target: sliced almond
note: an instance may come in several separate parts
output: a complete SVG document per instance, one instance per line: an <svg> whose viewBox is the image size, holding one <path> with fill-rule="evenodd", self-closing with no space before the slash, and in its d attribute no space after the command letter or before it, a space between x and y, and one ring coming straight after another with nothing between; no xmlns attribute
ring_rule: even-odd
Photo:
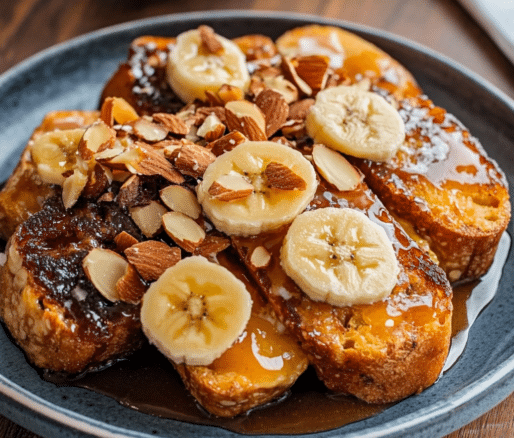
<svg viewBox="0 0 514 438"><path fill-rule="evenodd" d="M284 97L280 93L270 89L268 89L261 92L257 97L255 102L264 114L266 123L266 136L271 137L275 132L279 130L286 121L289 114L289 106Z"/></svg>
<svg viewBox="0 0 514 438"><path fill-rule="evenodd" d="M202 242L205 238L205 232L202 227L189 217L179 212L169 212L163 215L162 220L166 233L181 247L188 252L193 252Z"/></svg>
<svg viewBox="0 0 514 438"><path fill-rule="evenodd" d="M114 121L119 124L125 124L136 120L140 117L135 110L125 99L118 97L107 97L104 102L101 109L101 119L109 126L113 126Z"/></svg>
<svg viewBox="0 0 514 438"><path fill-rule="evenodd" d="M71 175L65 179L63 184L62 195L63 204L66 209L72 208L78 200L83 190L86 185L88 180L88 176L76 168Z"/></svg>
<svg viewBox="0 0 514 438"><path fill-rule="evenodd" d="M162 229L162 218L168 211L164 206L157 201L151 201L148 205L132 207L129 210L131 217L143 234L147 237L153 237L159 233Z"/></svg>
<svg viewBox="0 0 514 438"><path fill-rule="evenodd" d="M265 87L269 88L282 94L287 103L289 104L298 100L299 96L298 88L291 82L286 79L281 75L274 77L264 77L263 80Z"/></svg>
<svg viewBox="0 0 514 438"><path fill-rule="evenodd" d="M140 148L134 147L130 147L132 148L127 148L117 155L111 158L105 159L99 159L97 158L95 159L108 167L112 169L127 170L134 173L138 173L137 172L134 167L146 157L143 152Z"/></svg>
<svg viewBox="0 0 514 438"><path fill-rule="evenodd" d="M290 119L283 125L281 129L284 136L290 138L294 138L299 139L303 137L307 134L304 120L298 120Z"/></svg>
<svg viewBox="0 0 514 438"><path fill-rule="evenodd" d="M222 103L220 106L208 107L201 107L196 110L195 115L196 120L195 121L195 126L200 126L210 114L215 114L222 123L226 124L225 109Z"/></svg>
<svg viewBox="0 0 514 438"><path fill-rule="evenodd" d="M266 124L264 115L258 106L246 100L230 101L225 106L225 114L227 122L227 125L230 131L238 131L245 135L249 139L253 141L261 141L267 139L266 133Z"/></svg>
<svg viewBox="0 0 514 438"><path fill-rule="evenodd" d="M198 136L205 138L206 141L211 142L218 139L225 133L226 127L214 113L211 113L205 120L203 124L198 128L197 133Z"/></svg>
<svg viewBox="0 0 514 438"><path fill-rule="evenodd" d="M244 176L236 172L220 176L209 188L208 192L212 197L218 200L226 202L234 201L246 198L254 192L254 186L247 181Z"/></svg>
<svg viewBox="0 0 514 438"><path fill-rule="evenodd" d="M98 121L87 128L78 146L78 151L82 159L87 160L91 159L95 153L100 152L113 146L115 141L116 135L115 131L102 121Z"/></svg>
<svg viewBox="0 0 514 438"><path fill-rule="evenodd" d="M135 121L132 124L134 135L143 140L147 142L156 142L161 141L165 139L169 132L167 128L159 124L154 123L150 121L145 118L140 118Z"/></svg>
<svg viewBox="0 0 514 438"><path fill-rule="evenodd" d="M289 119L300 121L304 121L310 109L315 102L315 100L311 98L306 98L293 103L290 105L289 114Z"/></svg>
<svg viewBox="0 0 514 438"><path fill-rule="evenodd" d="M114 106L114 98L112 97L107 97L102 104L101 108L100 117L101 119L107 126L112 127L114 124L113 108Z"/></svg>
<svg viewBox="0 0 514 438"><path fill-rule="evenodd" d="M163 113L156 113L152 115L153 120L161 124L171 133L177 135L185 135L189 133L189 128L186 124L183 119L178 116L173 114Z"/></svg>
<svg viewBox="0 0 514 438"><path fill-rule="evenodd" d="M177 247L172 247L162 242L149 240L144 242L138 243L130 247L125 250L125 255L130 263L135 267L141 277L146 281L154 281L158 279L166 269L176 264L181 258L181 250Z"/></svg>
<svg viewBox="0 0 514 438"><path fill-rule="evenodd" d="M272 39L263 35L254 34L252 35L247 35L233 39L233 40L241 49L246 56L248 61L271 58L277 54L277 49Z"/></svg>
<svg viewBox="0 0 514 438"><path fill-rule="evenodd" d="M116 301L120 299L116 284L120 278L124 276L126 272L128 264L127 260L122 256L111 250L100 248L93 248L83 260L82 265L85 274L98 291L106 298L110 301Z"/></svg>
<svg viewBox="0 0 514 438"><path fill-rule="evenodd" d="M249 93L255 97L266 88L266 85L265 85L263 80L255 75L251 77L249 88Z"/></svg>
<svg viewBox="0 0 514 438"><path fill-rule="evenodd" d="M119 300L132 304L139 304L147 288L134 266L127 264L125 272L121 278L120 277L116 283L116 289L118 294Z"/></svg>
<svg viewBox="0 0 514 438"><path fill-rule="evenodd" d="M198 219L202 210L195 194L190 190L182 186L176 185L171 185L166 187L160 191L160 196L165 205L172 210L182 213L194 219Z"/></svg>
<svg viewBox="0 0 514 438"><path fill-rule="evenodd" d="M242 134L238 131L233 131L228 134L206 145L206 149L210 150L215 156L223 155L222 154L235 148L239 144L240 144L249 140Z"/></svg>
<svg viewBox="0 0 514 438"><path fill-rule="evenodd" d="M312 88L299 76L297 72L294 64L292 59L287 57L283 57L281 66L284 72L285 78L292 82L302 93L308 96L311 96L313 92Z"/></svg>
<svg viewBox="0 0 514 438"><path fill-rule="evenodd" d="M132 167L140 174L145 175L159 175L161 176L170 182L177 184L184 182L184 178L163 155L156 150L143 143L139 142L135 144L142 151L143 157L139 162L132 163Z"/></svg>
<svg viewBox="0 0 514 438"><path fill-rule="evenodd" d="M218 96L224 104L230 101L240 100L244 99L244 91L240 88L236 86L227 84L223 84L218 91Z"/></svg>
<svg viewBox="0 0 514 438"><path fill-rule="evenodd" d="M200 245L195 249L194 254L203 256L207 258L212 257L229 247L231 243L229 239L223 236L207 235Z"/></svg>
<svg viewBox="0 0 514 438"><path fill-rule="evenodd" d="M257 246L253 251L250 257L250 262L253 267L259 269L265 268L265 267L269 266L271 260L271 256L267 249L262 246Z"/></svg>
<svg viewBox="0 0 514 438"><path fill-rule="evenodd" d="M346 191L353 190L363 181L363 175L346 160L346 158L338 152L327 147L321 144L315 144L313 148L312 157L315 165L318 171L329 183L334 185L339 191Z"/></svg>
<svg viewBox="0 0 514 438"><path fill-rule="evenodd" d="M116 245L116 250L119 252L123 252L128 248L140 242L133 236L125 231L123 231L114 237L114 242Z"/></svg>
<svg viewBox="0 0 514 438"><path fill-rule="evenodd" d="M200 35L202 47L209 53L216 54L223 52L223 47L221 43L217 37L214 31L211 27L205 25L201 25L198 29Z"/></svg>
<svg viewBox="0 0 514 438"><path fill-rule="evenodd" d="M206 169L216 158L214 154L205 148L193 143L184 143L180 149L173 151L171 157L177 169L183 174L197 178L203 176Z"/></svg>
<svg viewBox="0 0 514 438"><path fill-rule="evenodd" d="M299 77L304 80L311 89L318 91L325 88L328 76L330 60L329 57L321 55L311 55L309 56L304 56L295 58L295 69Z"/></svg>
<svg viewBox="0 0 514 438"><path fill-rule="evenodd" d="M141 202L143 188L142 185L143 183L141 179L138 175L131 175L123 184L120 188L118 195L118 202L121 207L128 208L140 204Z"/></svg>
<svg viewBox="0 0 514 438"><path fill-rule="evenodd" d="M305 190L307 186L305 180L282 163L270 162L266 167L264 173L267 178L268 187L283 190Z"/></svg>

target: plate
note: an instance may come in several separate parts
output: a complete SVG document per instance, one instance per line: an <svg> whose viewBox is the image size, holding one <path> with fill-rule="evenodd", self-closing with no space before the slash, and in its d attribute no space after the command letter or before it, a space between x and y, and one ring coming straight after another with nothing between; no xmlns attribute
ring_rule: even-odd
<svg viewBox="0 0 514 438"><path fill-rule="evenodd" d="M219 34L230 37L254 33L263 33L275 38L290 28L314 22L344 27L375 43L409 68L425 91L435 102L459 117L481 141L491 157L499 162L512 186L514 154L514 103L494 87L456 63L414 43L380 31L344 22L303 15L219 11L215 12L172 15L134 22L101 30L48 49L20 64L0 77L0 179L5 179L14 167L30 134L48 111L59 109L96 109L102 86L125 57L131 40L142 34L161 35L174 35L202 24L211 25ZM440 437L464 425L488 410L514 391L514 326L511 321L514 310L514 258L509 243L504 241L502 252L507 259L495 298L476 320L469 333L468 343L460 360L441 377L437 383L419 395L410 397L373 417L335 430L319 433L317 437L373 438L400 437L432 438ZM0 329L0 412L25 427L45 437L124 437L147 438L176 436L187 437L230 437L239 435L219 428L195 425L146 415L123 407L110 398L75 387L58 387L42 380L34 369L28 365L22 353L10 340L4 331ZM486 288L494 288L494 283L485 282ZM507 232L512 235L512 222Z"/></svg>

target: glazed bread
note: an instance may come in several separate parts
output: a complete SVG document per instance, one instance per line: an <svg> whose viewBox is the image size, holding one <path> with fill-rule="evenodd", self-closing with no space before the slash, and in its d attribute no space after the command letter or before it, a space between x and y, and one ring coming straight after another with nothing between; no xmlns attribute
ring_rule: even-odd
<svg viewBox="0 0 514 438"><path fill-rule="evenodd" d="M452 282L474 280L486 273L492 263L500 239L510 220L510 205L506 179L496 163L488 157L482 146L456 118L441 108L436 106L427 97L417 97L401 102L399 110L406 127L406 139L395 157L385 162L353 159L354 163L362 170L371 189L377 194L388 210L401 220L407 230L427 241L437 260Z"/></svg>

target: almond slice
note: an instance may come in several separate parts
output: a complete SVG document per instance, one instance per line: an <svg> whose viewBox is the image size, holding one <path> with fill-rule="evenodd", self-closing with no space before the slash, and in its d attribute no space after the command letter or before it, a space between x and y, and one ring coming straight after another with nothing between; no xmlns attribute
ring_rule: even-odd
<svg viewBox="0 0 514 438"><path fill-rule="evenodd" d="M208 192L212 197L222 201L228 202L243 199L252 194L254 190L254 186L247 181L244 176L236 172L220 176L209 188Z"/></svg>
<svg viewBox="0 0 514 438"><path fill-rule="evenodd" d="M63 184L62 195L63 204L66 209L72 208L78 200L83 190L86 185L89 177L78 169L75 169L71 175L65 179Z"/></svg>
<svg viewBox="0 0 514 438"><path fill-rule="evenodd" d="M139 304L141 301L143 296L147 289L136 269L131 264L127 263L125 271L121 278L118 279L115 286L119 299L120 300L132 304Z"/></svg>
<svg viewBox="0 0 514 438"><path fill-rule="evenodd" d="M168 211L164 206L157 201L151 201L148 205L129 208L129 211L132 218L143 234L147 237L153 237L159 233L162 229L162 218Z"/></svg>
<svg viewBox="0 0 514 438"><path fill-rule="evenodd" d="M307 85L312 89L318 91L325 88L328 77L328 74L330 61L329 57L321 55L312 55L308 56L297 57L294 61L296 65L295 69L299 77L304 80Z"/></svg>
<svg viewBox="0 0 514 438"><path fill-rule="evenodd" d="M161 141L165 139L169 132L167 128L159 124L154 123L150 121L145 118L140 118L130 124L133 128L134 135L143 140L150 143Z"/></svg>
<svg viewBox="0 0 514 438"><path fill-rule="evenodd" d="M202 242L205 238L205 232L202 227L189 217L179 212L169 212L163 215L162 220L166 233L181 247L188 252L193 252Z"/></svg>
<svg viewBox="0 0 514 438"><path fill-rule="evenodd" d="M355 189L363 180L363 175L347 161L345 157L338 152L327 147L321 144L315 144L313 148L312 157L315 165L318 171L329 183L334 185L339 191L347 191Z"/></svg>
<svg viewBox="0 0 514 438"><path fill-rule="evenodd" d="M189 133L189 128L184 121L178 116L173 114L163 113L156 113L152 115L153 120L163 125L171 133L177 135L185 135Z"/></svg>
<svg viewBox="0 0 514 438"><path fill-rule="evenodd" d="M181 260L181 250L177 247L172 247L162 242L149 240L144 242L138 243L128 248L124 251L125 255L130 263L134 266L141 277L146 281L154 281L158 279L167 268L173 266Z"/></svg>
<svg viewBox="0 0 514 438"><path fill-rule="evenodd" d="M267 139L266 133L266 125L264 115L258 106L246 100L239 100L237 101L231 101L225 104L225 114L229 130L234 131L238 131L245 135L249 139L253 141L261 141Z"/></svg>
<svg viewBox="0 0 514 438"><path fill-rule="evenodd" d="M200 35L202 47L209 53L216 54L220 53L224 50L222 45L216 36L214 30L210 27L205 25L201 25L198 29Z"/></svg>
<svg viewBox="0 0 514 438"><path fill-rule="evenodd" d="M90 171L87 183L84 188L82 192L82 196L87 199L95 199L99 197L110 185L113 179L112 173L110 170L98 163L96 163L92 171Z"/></svg>
<svg viewBox="0 0 514 438"><path fill-rule="evenodd" d="M235 148L239 144L240 144L249 140L242 134L238 131L233 131L228 134L206 145L206 149L210 150L216 157Z"/></svg>
<svg viewBox="0 0 514 438"><path fill-rule="evenodd" d="M184 143L179 150L173 151L171 157L177 169L183 174L198 178L202 176L209 164L210 164L217 158L214 154L205 148L193 143Z"/></svg>
<svg viewBox="0 0 514 438"><path fill-rule="evenodd" d="M250 257L250 262L253 267L259 269L265 268L265 267L269 266L271 260L271 256L265 247L261 246L257 246L253 251Z"/></svg>
<svg viewBox="0 0 514 438"><path fill-rule="evenodd" d="M118 97L107 97L102 105L101 112L101 118L108 126L113 127L114 121L120 124L125 124L137 120L139 116L135 110L125 99Z"/></svg>
<svg viewBox="0 0 514 438"><path fill-rule="evenodd" d="M282 163L270 162L266 167L264 173L267 178L267 180L269 187L282 190L306 190L307 185L304 179L295 173L289 168Z"/></svg>
<svg viewBox="0 0 514 438"><path fill-rule="evenodd" d="M142 151L143 157L140 161L132 164L132 167L139 173L143 175L159 175L161 176L170 182L177 184L181 184L185 181L184 177L177 171L169 161L165 158L163 154L143 143L139 142L135 145Z"/></svg>
<svg viewBox="0 0 514 438"><path fill-rule="evenodd" d="M227 84L223 84L218 91L218 96L224 104L230 101L239 100L244 100L244 91L240 88L236 86Z"/></svg>
<svg viewBox="0 0 514 438"><path fill-rule="evenodd" d="M278 92L282 95L288 104L297 101L299 97L299 93L297 87L291 82L286 79L281 75L276 77L267 77L263 78L263 82L266 87Z"/></svg>
<svg viewBox="0 0 514 438"><path fill-rule="evenodd" d="M115 252L104 248L93 248L83 260L82 264L85 274L98 291L107 299L114 302L120 299L116 284L120 278L124 276L126 272L128 264L127 260L123 257Z"/></svg>
<svg viewBox="0 0 514 438"><path fill-rule="evenodd" d="M195 194L190 190L182 186L176 185L171 185L166 187L160 191L160 196L165 205L172 210L182 213L194 219L199 219L202 210Z"/></svg>
<svg viewBox="0 0 514 438"><path fill-rule="evenodd" d="M261 92L257 97L255 102L264 114L266 123L266 136L271 137L275 132L279 130L286 121L289 114L289 107L284 97L280 93L270 89L268 89Z"/></svg>
<svg viewBox="0 0 514 438"><path fill-rule="evenodd" d="M283 57L281 66L284 72L285 78L289 80L303 93L308 96L311 96L313 92L312 88L299 76L297 72L294 64L292 59L287 57Z"/></svg>
<svg viewBox="0 0 514 438"><path fill-rule="evenodd" d="M205 120L202 125L198 128L197 133L198 136L205 138L206 141L211 142L221 137L225 133L226 127L214 113L211 113Z"/></svg>
<svg viewBox="0 0 514 438"><path fill-rule="evenodd" d="M125 231L123 231L117 235L114 239L114 241L116 245L116 250L119 252L123 252L128 248L140 242L133 236Z"/></svg>
<svg viewBox="0 0 514 438"><path fill-rule="evenodd" d="M293 120L304 121L310 109L315 102L315 100L311 98L307 98L298 101L291 104L289 110L289 119Z"/></svg>
<svg viewBox="0 0 514 438"><path fill-rule="evenodd" d="M215 255L229 247L231 243L229 239L223 236L207 235L200 245L194 250L194 255L199 255L203 256L207 258L214 257Z"/></svg>
<svg viewBox="0 0 514 438"><path fill-rule="evenodd" d="M116 135L115 131L102 121L98 121L87 128L78 146L78 151L82 159L87 160L91 159L95 153L111 148L114 146Z"/></svg>

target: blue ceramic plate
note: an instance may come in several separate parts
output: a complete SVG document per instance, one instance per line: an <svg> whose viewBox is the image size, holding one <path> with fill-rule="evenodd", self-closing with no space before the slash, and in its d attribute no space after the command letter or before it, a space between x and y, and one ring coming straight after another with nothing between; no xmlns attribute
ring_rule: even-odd
<svg viewBox="0 0 514 438"><path fill-rule="evenodd" d="M512 187L514 154L514 103L492 86L462 67L420 46L383 32L342 22L303 15L235 12L226 11L167 16L113 27L84 36L47 50L29 59L0 77L0 179L5 180L18 160L21 151L33 130L48 111L59 109L96 109L102 86L125 57L130 41L141 34L174 35L203 23L210 25L223 35L229 37L255 33L263 33L275 38L290 28L312 22L342 26L363 36L384 49L410 69L426 92L435 102L457 115L482 142L487 151L504 168ZM514 313L514 261L507 237L502 243L502 252L507 259L495 298L479 316L470 331L468 344L460 360L433 386L419 395L411 397L373 417L335 430L319 433L315 437L423 437L432 438L439 437L469 422L494 406L514 390L514 325L511 318ZM22 353L0 328L0 413L45 437L201 437L225 437L238 435L219 428L200 426L149 416L120 406L112 399L76 387L57 387L40 379L36 371L27 364ZM495 278L484 280L486 290L494 288ZM500 278L500 267L492 277ZM508 231L512 236L512 223Z"/></svg>

